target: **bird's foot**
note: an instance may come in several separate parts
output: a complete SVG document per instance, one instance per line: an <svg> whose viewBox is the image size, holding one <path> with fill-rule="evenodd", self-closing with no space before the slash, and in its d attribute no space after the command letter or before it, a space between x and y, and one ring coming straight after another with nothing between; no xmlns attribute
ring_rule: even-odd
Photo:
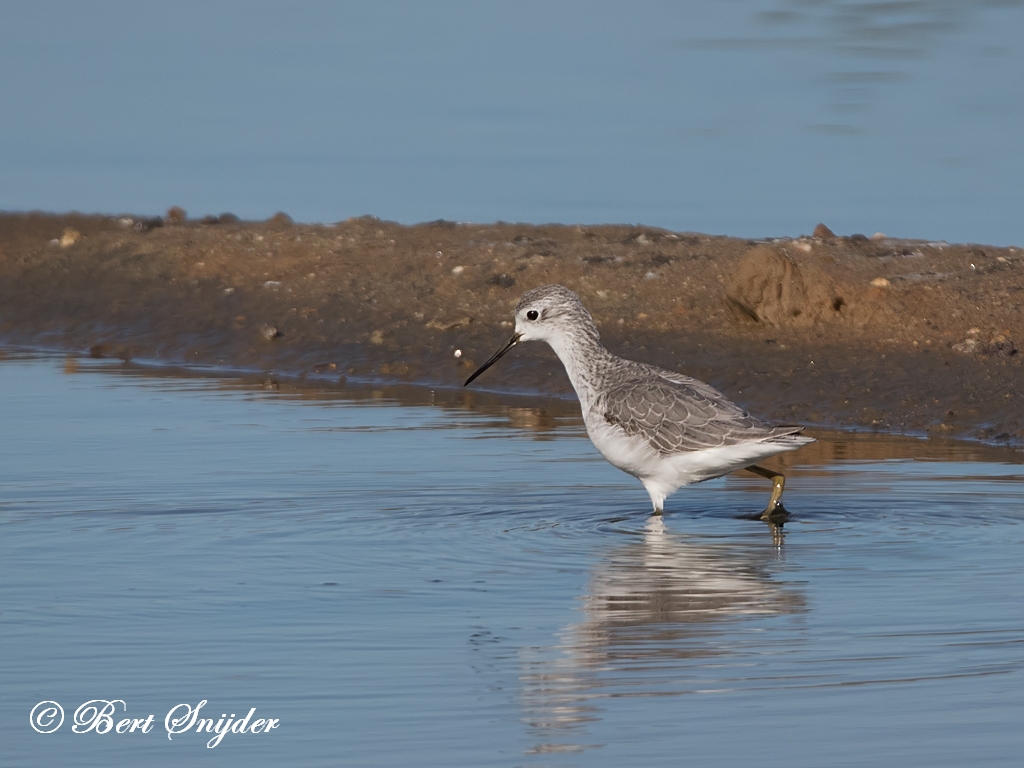
<svg viewBox="0 0 1024 768"><path fill-rule="evenodd" d="M783 474L756 465L746 468L750 471L771 480L773 485L772 491L769 502L761 515L762 520L780 525L788 519L789 515L782 503L782 498L785 486L785 478Z"/></svg>
<svg viewBox="0 0 1024 768"><path fill-rule="evenodd" d="M788 520L790 515L783 505L781 498L776 498L773 496L768 505L760 516L760 519L771 524L780 525L780 526Z"/></svg>

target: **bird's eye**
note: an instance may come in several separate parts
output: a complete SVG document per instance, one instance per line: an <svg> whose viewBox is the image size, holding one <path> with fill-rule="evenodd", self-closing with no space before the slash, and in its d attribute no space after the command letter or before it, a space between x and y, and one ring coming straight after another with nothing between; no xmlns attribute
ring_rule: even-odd
<svg viewBox="0 0 1024 768"><path fill-rule="evenodd" d="M526 314L528 320L534 321L538 319L539 314L537 310L529 310Z"/></svg>

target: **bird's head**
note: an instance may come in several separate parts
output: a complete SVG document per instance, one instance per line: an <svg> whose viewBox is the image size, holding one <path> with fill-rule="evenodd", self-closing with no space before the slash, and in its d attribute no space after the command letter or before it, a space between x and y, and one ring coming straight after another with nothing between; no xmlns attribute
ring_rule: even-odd
<svg viewBox="0 0 1024 768"><path fill-rule="evenodd" d="M557 351L566 341L581 337L587 337L595 341L599 338L596 326L591 316L575 293L561 285L551 284L534 289L523 295L514 311L515 331L510 340L467 379L464 386L469 384L517 344L526 341L546 341Z"/></svg>

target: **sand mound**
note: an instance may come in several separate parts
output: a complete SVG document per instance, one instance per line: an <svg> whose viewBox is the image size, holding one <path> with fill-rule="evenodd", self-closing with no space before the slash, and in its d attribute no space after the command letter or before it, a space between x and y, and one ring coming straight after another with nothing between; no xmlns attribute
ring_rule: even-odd
<svg viewBox="0 0 1024 768"><path fill-rule="evenodd" d="M760 245L753 248L743 257L726 286L725 295L730 305L743 317L772 326L815 323L839 315L846 302L832 279L811 265L799 265L792 257L766 245Z"/></svg>

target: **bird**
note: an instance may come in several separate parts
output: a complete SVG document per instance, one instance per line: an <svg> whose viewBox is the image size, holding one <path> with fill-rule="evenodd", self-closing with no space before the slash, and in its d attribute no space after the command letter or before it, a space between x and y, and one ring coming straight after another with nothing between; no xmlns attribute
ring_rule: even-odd
<svg viewBox="0 0 1024 768"><path fill-rule="evenodd" d="M587 433L597 450L614 466L639 479L648 492L656 515L662 515L666 498L681 487L745 469L772 481L772 493L760 518L771 523L787 516L782 500L785 484L784 474L760 466L757 462L815 441L798 426L776 426L751 415L713 387L695 378L640 362L619 358L602 345L596 323L575 292L553 283L526 292L515 307L513 336L465 381L467 387L516 345L529 341L547 341L564 366L579 401Z"/></svg>

